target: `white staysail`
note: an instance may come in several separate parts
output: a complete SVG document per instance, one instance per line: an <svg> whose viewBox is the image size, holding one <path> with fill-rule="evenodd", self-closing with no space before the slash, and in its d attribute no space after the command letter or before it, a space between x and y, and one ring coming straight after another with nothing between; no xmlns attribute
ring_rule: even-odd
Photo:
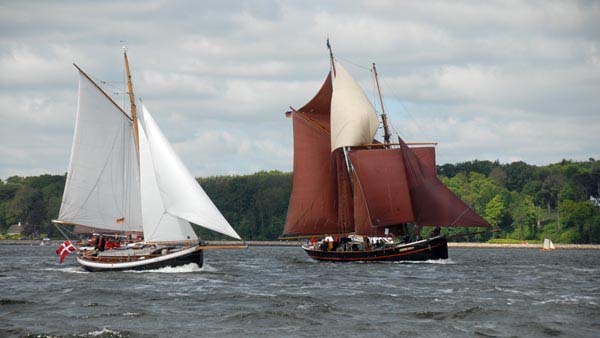
<svg viewBox="0 0 600 338"><path fill-rule="evenodd" d="M132 123L129 117L119 108L83 73L79 72L79 92L75 131L67 177L59 215L59 221L98 228L122 231L142 231L138 166Z"/></svg>
<svg viewBox="0 0 600 338"><path fill-rule="evenodd" d="M196 240L197 237L192 227L187 221L171 215L165 211L159 188L157 184L153 160L146 135L141 124L138 119L140 163L140 169L141 175L140 179L143 225L145 240L147 242L171 242L191 240Z"/></svg>
<svg viewBox="0 0 600 338"><path fill-rule="evenodd" d="M169 214L183 219L203 227L237 239L241 239L206 194L178 157L156 124L146 107L142 105L142 112L140 116L140 123L144 130L152 160L157 187L160 193L164 210Z"/></svg>
<svg viewBox="0 0 600 338"><path fill-rule="evenodd" d="M333 80L333 92L331 102L331 150L347 146L354 146L372 143L374 137L377 131L379 123L375 110L361 88L340 63L335 62L336 75Z"/></svg>
<svg viewBox="0 0 600 338"><path fill-rule="evenodd" d="M550 239L546 238L544 240L543 246L543 250L554 250L555 248L554 244L553 243Z"/></svg>

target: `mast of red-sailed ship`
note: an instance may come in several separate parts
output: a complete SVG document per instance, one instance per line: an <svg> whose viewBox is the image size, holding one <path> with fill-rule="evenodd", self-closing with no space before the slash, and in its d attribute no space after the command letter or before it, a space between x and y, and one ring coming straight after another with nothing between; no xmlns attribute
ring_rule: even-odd
<svg viewBox="0 0 600 338"><path fill-rule="evenodd" d="M388 125L387 119L387 115L386 115L383 102L378 79L378 74L376 68L376 64L372 62L372 67L375 79L377 89L380 102L381 110L381 117L384 130L384 143L386 146L390 144L390 140L391 136Z"/></svg>

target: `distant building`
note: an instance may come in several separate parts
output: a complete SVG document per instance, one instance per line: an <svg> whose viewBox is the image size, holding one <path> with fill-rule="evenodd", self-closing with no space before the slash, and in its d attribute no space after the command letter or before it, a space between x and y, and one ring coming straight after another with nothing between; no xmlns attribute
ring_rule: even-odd
<svg viewBox="0 0 600 338"><path fill-rule="evenodd" d="M23 225L22 227L21 222L17 223L19 224L14 224L9 227L7 231L7 235L11 236L14 235L21 235L22 233Z"/></svg>
<svg viewBox="0 0 600 338"><path fill-rule="evenodd" d="M590 200L595 206L600 207L600 197L598 197L590 196Z"/></svg>

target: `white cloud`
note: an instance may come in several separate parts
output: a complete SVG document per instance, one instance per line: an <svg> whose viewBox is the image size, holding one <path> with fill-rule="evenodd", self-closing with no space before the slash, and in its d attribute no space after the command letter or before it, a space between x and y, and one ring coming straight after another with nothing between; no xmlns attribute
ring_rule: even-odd
<svg viewBox="0 0 600 338"><path fill-rule="evenodd" d="M194 174L205 175L249 172L265 169L291 170L292 146L291 123L281 115L290 106L299 107L316 93L328 69L328 57L323 40L329 34L336 54L373 97L372 77L367 69L374 60L378 65L387 109L396 128L409 141L441 141L437 154L440 163L475 159L523 160L533 163L547 163L566 158L585 159L599 156L600 126L600 4L596 2L566 2L492 1L484 2L406 1L318 2L262 1L245 3L215 2L51 2L9 2L0 5L0 177L16 174L61 173L66 170L76 102L77 78L70 62L75 61L93 76L109 82L110 92L124 91L121 40L127 40L136 90ZM117 102L126 102L124 95L117 95Z"/></svg>

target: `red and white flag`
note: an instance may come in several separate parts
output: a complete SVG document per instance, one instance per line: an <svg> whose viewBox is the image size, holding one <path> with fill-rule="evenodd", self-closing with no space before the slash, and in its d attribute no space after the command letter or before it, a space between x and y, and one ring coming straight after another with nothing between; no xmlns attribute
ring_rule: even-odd
<svg viewBox="0 0 600 338"><path fill-rule="evenodd" d="M66 240L56 251L56 252L60 257L60 263L62 264L67 255L71 253L72 252L76 251L76 248L71 244L69 240Z"/></svg>

